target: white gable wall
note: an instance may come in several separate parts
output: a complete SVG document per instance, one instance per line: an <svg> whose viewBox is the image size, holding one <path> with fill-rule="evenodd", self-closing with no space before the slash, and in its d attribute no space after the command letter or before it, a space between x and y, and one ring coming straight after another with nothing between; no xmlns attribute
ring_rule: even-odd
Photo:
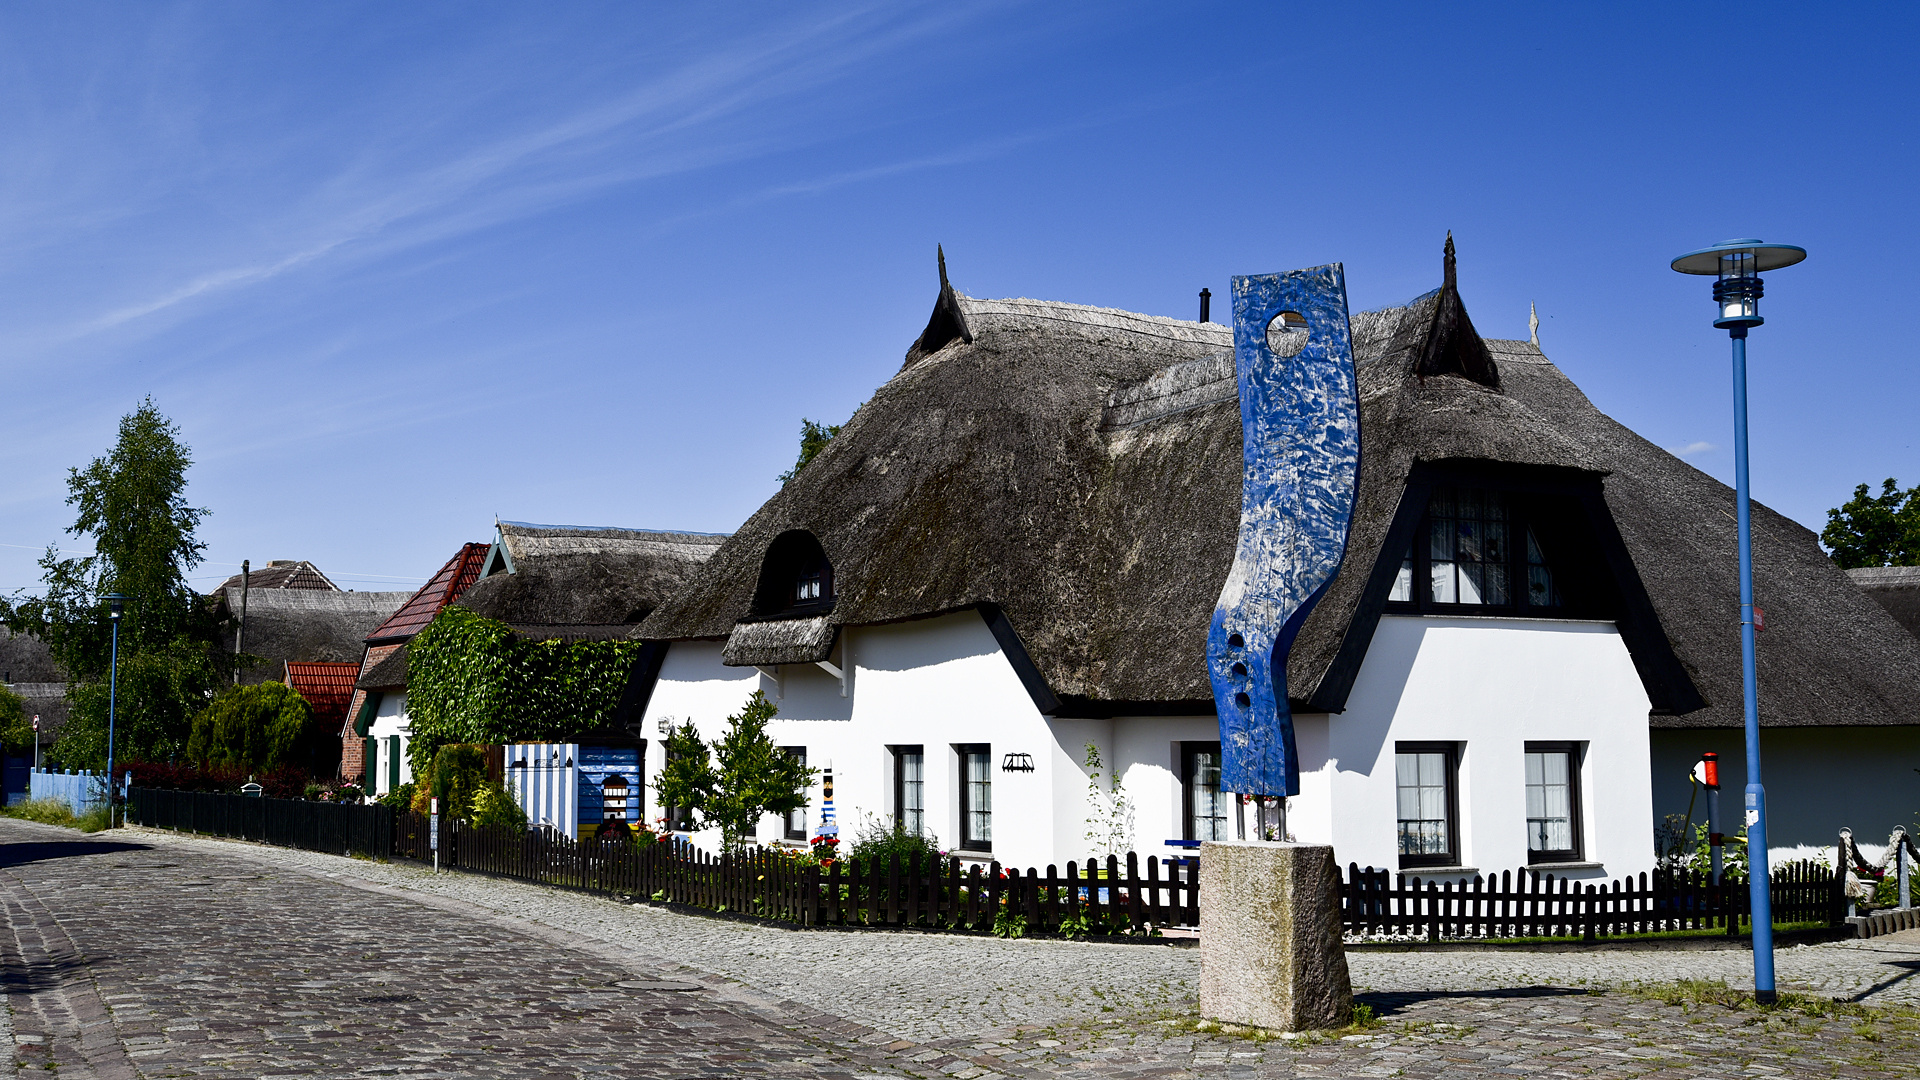
<svg viewBox="0 0 1920 1080"><path fill-rule="evenodd" d="M1326 756L1319 768L1331 800L1331 840L1342 863L1397 867L1395 741L1455 742L1462 745L1458 776L1461 859L1486 874L1526 866L1524 745L1528 740L1584 742L1581 788L1585 859L1599 868L1558 872L1571 877L1610 877L1650 869L1653 860L1648 725L1650 704L1622 639L1611 622L1385 616L1381 619L1343 714L1329 718ZM1296 818L1295 833L1301 840L1315 838L1306 822ZM1303 765L1315 761L1302 745Z"/></svg>

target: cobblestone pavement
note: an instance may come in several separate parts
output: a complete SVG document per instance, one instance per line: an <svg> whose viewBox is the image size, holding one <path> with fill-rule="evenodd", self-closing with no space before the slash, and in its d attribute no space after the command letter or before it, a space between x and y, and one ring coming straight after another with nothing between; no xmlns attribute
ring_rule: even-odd
<svg viewBox="0 0 1920 1080"><path fill-rule="evenodd" d="M1812 1002L1777 1010L1729 1007L1716 992L1640 994L1602 987L1721 976L1734 984L1750 959L1744 951L1353 953L1354 980L1382 1022L1335 1038L1266 1040L1203 1029L1192 1013L1198 954L1191 949L885 933L800 932L666 912L526 884L130 829L107 841L135 847L0 869L13 941L3 941L21 1059L37 1064L51 1053L66 1075L352 1075L679 1076L683 1075L1136 1076L1563 1076L1700 1077L1913 1075L1920 1064L1920 1019L1910 1010ZM1914 1003L1920 934L1781 951L1782 988L1794 983L1876 1003ZM699 983L694 993L616 990L609 983L636 977ZM74 840L76 833L5 821L0 840ZM72 936L73 958L33 944L44 922ZM33 980L18 976L21 955L42 957ZM127 1071L117 1073L102 1046L123 1046ZM112 1021L86 1010L87 983Z"/></svg>

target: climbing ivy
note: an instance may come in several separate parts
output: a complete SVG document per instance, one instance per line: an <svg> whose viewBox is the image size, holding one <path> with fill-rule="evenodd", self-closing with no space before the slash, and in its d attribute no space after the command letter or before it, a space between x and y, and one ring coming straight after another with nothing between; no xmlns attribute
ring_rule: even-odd
<svg viewBox="0 0 1920 1080"><path fill-rule="evenodd" d="M412 728L408 756L420 771L441 745L452 743L495 744L566 739L605 726L614 714L630 672L643 644L626 640L555 641L522 639L507 625L458 607L447 607L413 639L408 648L407 710Z"/></svg>

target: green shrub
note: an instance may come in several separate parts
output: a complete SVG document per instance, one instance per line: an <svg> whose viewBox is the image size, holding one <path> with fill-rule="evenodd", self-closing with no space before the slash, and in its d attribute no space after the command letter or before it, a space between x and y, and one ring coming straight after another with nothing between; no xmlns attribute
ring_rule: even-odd
<svg viewBox="0 0 1920 1080"><path fill-rule="evenodd" d="M4 812L7 817L69 827L74 827L75 819L70 805L64 800L47 798L24 801L5 808Z"/></svg>
<svg viewBox="0 0 1920 1080"><path fill-rule="evenodd" d="M903 871L909 869L917 855L922 869L940 866L946 854L938 846L937 837L930 831L910 832L899 823L868 814L863 820L854 844L847 856L864 868L870 867L876 858L883 867L890 865L889 860L897 854Z"/></svg>
<svg viewBox="0 0 1920 1080"><path fill-rule="evenodd" d="M485 746L455 743L441 746L422 775L417 777L412 807L416 813L430 813L432 799L439 799L439 813L471 822L474 814L474 801L487 783Z"/></svg>
<svg viewBox="0 0 1920 1080"><path fill-rule="evenodd" d="M1026 935L1027 921L1024 915L1014 913L1011 909L1004 907L995 914L991 932L996 936L1007 938L1020 938Z"/></svg>
<svg viewBox="0 0 1920 1080"><path fill-rule="evenodd" d="M72 826L85 833L99 832L113 827L111 812L106 805L100 805L73 819Z"/></svg>
<svg viewBox="0 0 1920 1080"><path fill-rule="evenodd" d="M186 750L189 760L207 765L270 770L307 763L314 751L317 735L312 707L291 688L278 682L231 687L223 691L194 718Z"/></svg>
<svg viewBox="0 0 1920 1080"><path fill-rule="evenodd" d="M524 811L502 784L492 781L487 781L474 799L474 810L471 823L478 826L510 827L522 829L527 828L528 820Z"/></svg>
<svg viewBox="0 0 1920 1080"><path fill-rule="evenodd" d="M397 811L407 811L411 809L416 793L416 784L410 781L393 789L386 795L379 798L378 802Z"/></svg>

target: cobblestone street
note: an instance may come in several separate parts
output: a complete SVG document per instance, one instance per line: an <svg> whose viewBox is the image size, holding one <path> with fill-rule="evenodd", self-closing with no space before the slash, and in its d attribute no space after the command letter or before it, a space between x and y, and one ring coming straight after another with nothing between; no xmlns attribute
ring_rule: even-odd
<svg viewBox="0 0 1920 1080"><path fill-rule="evenodd" d="M1920 933L1782 950L1781 985L1869 1003L1758 1010L1717 1003L1715 990L1630 992L1628 984L1716 978L1737 986L1751 959L1743 950L1356 952L1349 956L1356 986L1382 1022L1332 1039L1262 1040L1203 1029L1191 1009L1199 955L1191 948L991 939L915 933L802 932L694 916L488 878L139 830L84 836L65 829L0 820L0 884L10 933L1 939L16 1067L73 1076L830 1076L1510 1076L1524 1074L1668 1077L1913 1075L1919 1067Z"/></svg>

